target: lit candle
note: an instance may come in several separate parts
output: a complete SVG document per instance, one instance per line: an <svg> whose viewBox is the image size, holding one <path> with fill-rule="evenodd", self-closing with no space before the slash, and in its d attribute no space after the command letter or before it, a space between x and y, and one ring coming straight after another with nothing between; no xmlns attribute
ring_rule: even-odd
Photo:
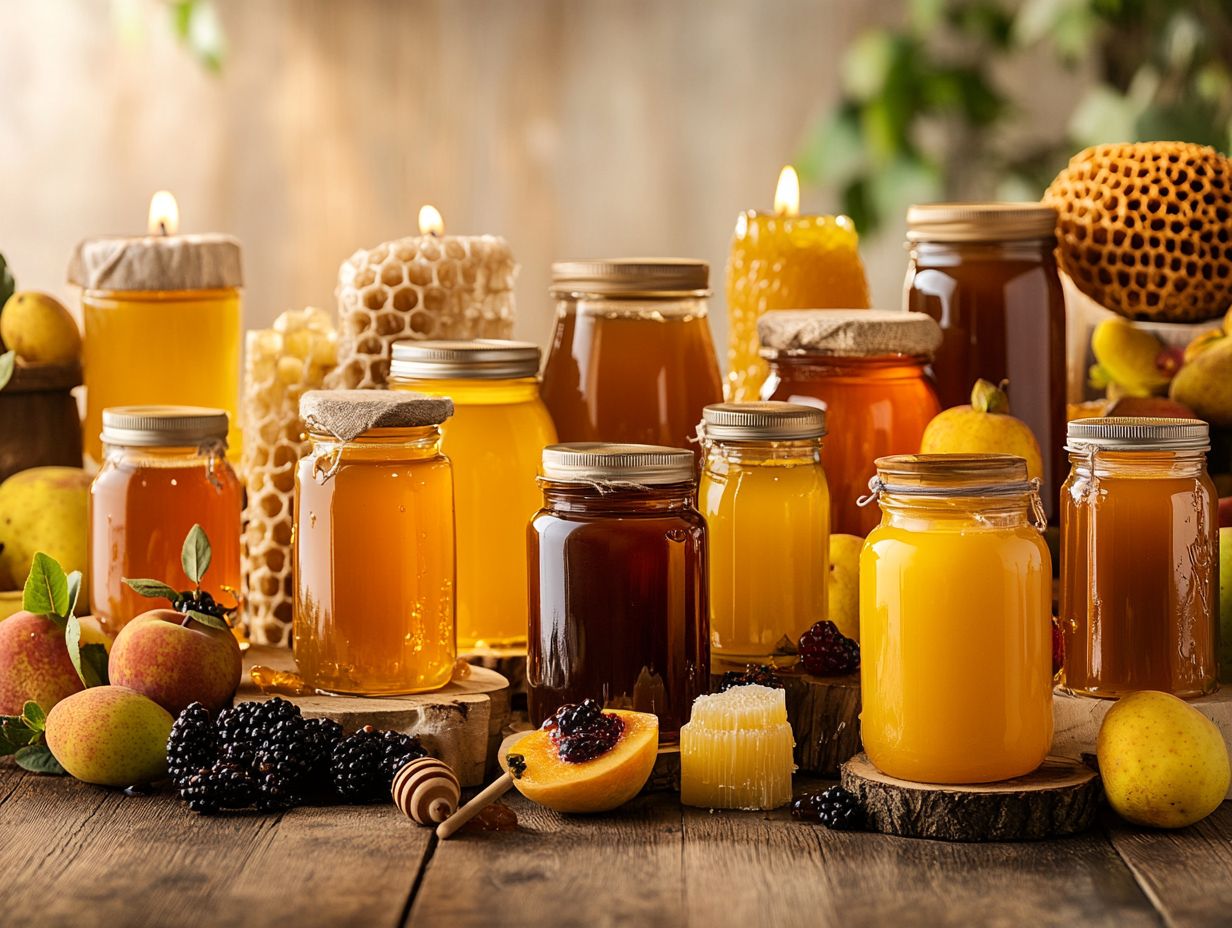
<svg viewBox="0 0 1232 928"><path fill-rule="evenodd" d="M239 456L237 421L241 342L241 253L238 241L225 235L178 235L179 211L174 196L161 190L151 198L146 236L88 239L77 246L68 269L68 281L83 288L84 347L83 356L86 391L85 445L88 455L101 462L101 420L103 408L128 405L187 405L226 409L231 418L230 457Z"/></svg>
<svg viewBox="0 0 1232 928"><path fill-rule="evenodd" d="M781 171L772 213L750 210L738 215L731 247L727 275L729 333L727 397L732 401L757 400L768 369L758 353L757 319L768 310L812 308L867 308L870 302L867 281L857 248L858 235L848 216L799 215L799 179L790 164Z"/></svg>
<svg viewBox="0 0 1232 928"><path fill-rule="evenodd" d="M446 235L443 219L436 208L426 204L419 212L419 234L358 251L341 266L337 293L339 312L338 366L329 385L341 388L384 387L388 375L390 347L394 341L409 339L440 339L511 338L515 312L513 287L517 268L509 245L503 237Z"/></svg>

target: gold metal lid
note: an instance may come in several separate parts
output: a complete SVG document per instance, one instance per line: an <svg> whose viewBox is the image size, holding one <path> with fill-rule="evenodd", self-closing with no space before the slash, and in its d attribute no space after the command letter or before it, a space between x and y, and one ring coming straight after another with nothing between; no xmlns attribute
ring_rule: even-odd
<svg viewBox="0 0 1232 928"><path fill-rule="evenodd" d="M1206 451L1210 449L1209 426L1205 421L1193 419L1141 417L1103 417L1072 420L1068 423L1066 451L1077 452L1088 450L1131 451Z"/></svg>
<svg viewBox="0 0 1232 928"><path fill-rule="evenodd" d="M391 352L390 380L439 379L459 378L496 379L533 377L538 373L541 355L539 347L533 343L498 339L479 339L468 341L428 341L406 340L394 342Z"/></svg>
<svg viewBox="0 0 1232 928"><path fill-rule="evenodd" d="M908 242L986 242L1046 239L1055 235L1057 212L1052 205L1030 202L987 202L983 203L940 203L911 205L907 211Z"/></svg>
<svg viewBox="0 0 1232 928"><path fill-rule="evenodd" d="M565 483L662 485L690 482L696 478L695 454L688 450L653 445L602 443L566 443L547 446L542 452L541 475L546 479Z"/></svg>
<svg viewBox="0 0 1232 928"><path fill-rule="evenodd" d="M702 260L678 258L629 258L556 262L552 266L553 283L551 289L554 294L571 293L584 293L626 296L709 295L709 264Z"/></svg>
<svg viewBox="0 0 1232 928"><path fill-rule="evenodd" d="M101 439L104 444L133 447L181 447L194 446L209 441L225 441L229 425L228 413L222 409L188 406L160 405L139 405L135 406L110 407L103 410Z"/></svg>
<svg viewBox="0 0 1232 928"><path fill-rule="evenodd" d="M768 401L764 402L724 403L708 405L703 409L703 423L698 427L699 436L709 440L756 441L785 441L818 438L826 434L826 414L824 409L807 405L785 402Z"/></svg>
<svg viewBox="0 0 1232 928"><path fill-rule="evenodd" d="M879 357L901 355L924 360L930 360L942 341L942 332L937 322L925 313L874 309L804 309L800 310L775 310L764 313L757 323L762 356L773 359L782 356L818 355L828 357Z"/></svg>

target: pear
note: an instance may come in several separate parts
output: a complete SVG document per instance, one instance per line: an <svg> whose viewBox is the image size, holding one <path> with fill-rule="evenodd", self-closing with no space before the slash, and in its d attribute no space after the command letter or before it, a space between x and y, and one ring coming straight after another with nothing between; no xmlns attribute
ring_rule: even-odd
<svg viewBox="0 0 1232 928"><path fill-rule="evenodd" d="M1150 332L1122 318L1115 317L1103 320L1095 328L1091 337L1092 351L1104 376L1119 386L1123 395L1146 396L1164 393L1175 369L1175 359L1165 350L1165 346Z"/></svg>
<svg viewBox="0 0 1232 928"><path fill-rule="evenodd" d="M36 292L25 291L12 294L0 312L0 338L23 361L29 363L65 363L80 360L82 348L81 336L76 322L66 308L52 296Z"/></svg>
<svg viewBox="0 0 1232 928"><path fill-rule="evenodd" d="M56 467L37 467L18 472L0 484L0 574L5 574L15 588L23 587L35 552L44 551L60 564L66 572L81 571L83 575L82 590L89 590L87 553L89 476L82 468ZM86 612L87 604L83 596L79 608Z"/></svg>
<svg viewBox="0 0 1232 928"><path fill-rule="evenodd" d="M860 639L859 614L859 560L865 539L859 536L837 533L830 536L830 574L828 586L828 617L838 628L842 634L858 643Z"/></svg>
<svg viewBox="0 0 1232 928"><path fill-rule="evenodd" d="M936 415L926 427L921 440L921 453L999 453L1016 455L1026 459L1029 478L1042 476L1042 457L1036 437L1025 423L1009 414L1009 400L1004 388L981 379L973 387L971 405L950 408Z"/></svg>
<svg viewBox="0 0 1232 928"><path fill-rule="evenodd" d="M77 779L93 784L121 787L150 783L167 776L166 745L173 722L171 714L148 698L124 686L106 685L85 689L58 702L47 716L45 734L47 745L58 762Z"/></svg>
<svg viewBox="0 0 1232 928"><path fill-rule="evenodd" d="M1232 426L1232 337L1220 337L1209 342L1208 346L1194 354L1173 378L1169 394L1172 399L1189 407L1198 416L1215 426L1226 427Z"/></svg>

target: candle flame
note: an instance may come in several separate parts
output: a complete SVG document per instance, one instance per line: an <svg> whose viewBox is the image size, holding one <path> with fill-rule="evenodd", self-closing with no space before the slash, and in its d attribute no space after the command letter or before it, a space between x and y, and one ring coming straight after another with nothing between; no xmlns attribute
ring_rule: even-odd
<svg viewBox="0 0 1232 928"><path fill-rule="evenodd" d="M799 180L796 170L790 164L783 167L777 185L774 202L774 210L777 215L794 216L799 215L799 205L800 195Z"/></svg>
<svg viewBox="0 0 1232 928"><path fill-rule="evenodd" d="M148 232L152 235L172 235L177 232L179 223L179 213L177 201L169 191L159 190L151 198L148 217Z"/></svg>
<svg viewBox="0 0 1232 928"><path fill-rule="evenodd" d="M419 212L418 224L421 235L428 235L441 236L444 231L443 219L440 212L433 205L424 205Z"/></svg>

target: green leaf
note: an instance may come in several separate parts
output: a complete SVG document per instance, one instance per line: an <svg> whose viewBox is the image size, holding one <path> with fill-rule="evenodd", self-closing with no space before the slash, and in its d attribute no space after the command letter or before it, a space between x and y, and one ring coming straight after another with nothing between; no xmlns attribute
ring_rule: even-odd
<svg viewBox="0 0 1232 928"><path fill-rule="evenodd" d="M181 560L184 571L190 581L195 584L199 584L210 564L212 556L210 544L206 534L199 524L194 524L184 541Z"/></svg>
<svg viewBox="0 0 1232 928"><path fill-rule="evenodd" d="M15 369L16 357L16 352L13 350L9 350L0 355L0 389L4 388L11 378Z"/></svg>
<svg viewBox="0 0 1232 928"><path fill-rule="evenodd" d="M38 703L32 700L24 702L22 718L30 729L35 732L40 732L45 729L46 717L46 713Z"/></svg>
<svg viewBox="0 0 1232 928"><path fill-rule="evenodd" d="M10 267L2 254L0 254L0 307L2 307L13 294L16 290L16 283Z"/></svg>
<svg viewBox="0 0 1232 928"><path fill-rule="evenodd" d="M180 596L179 592L163 582L149 579L137 579L123 578L121 581L140 595L147 598L165 598L173 603L177 602Z"/></svg>
<svg viewBox="0 0 1232 928"><path fill-rule="evenodd" d="M35 554L23 593L23 608L27 611L46 616L62 621L69 611L69 590L67 577L59 564L47 554L39 552Z"/></svg>
<svg viewBox="0 0 1232 928"><path fill-rule="evenodd" d="M224 619L218 617L194 610L187 610L186 615L201 624L218 629L229 629L230 627Z"/></svg>
<svg viewBox="0 0 1232 928"><path fill-rule="evenodd" d="M66 615L73 615L76 611L81 589L82 581L82 575L81 571L72 571L67 575L68 593L68 607Z"/></svg>
<svg viewBox="0 0 1232 928"><path fill-rule="evenodd" d="M86 688L105 685L109 682L107 669L108 659L106 650L102 645L97 643L82 645L80 640L81 628L79 619L75 616L70 616L66 622L65 639L69 656L79 677Z"/></svg>
<svg viewBox="0 0 1232 928"><path fill-rule="evenodd" d="M26 770L36 773L62 776L68 774L66 770L62 767L45 744L28 745L17 750L14 755L17 765Z"/></svg>
<svg viewBox="0 0 1232 928"><path fill-rule="evenodd" d="M2 716L0 720L0 756L7 756L13 754L22 747L40 740L42 734L31 729L24 718L20 716Z"/></svg>

